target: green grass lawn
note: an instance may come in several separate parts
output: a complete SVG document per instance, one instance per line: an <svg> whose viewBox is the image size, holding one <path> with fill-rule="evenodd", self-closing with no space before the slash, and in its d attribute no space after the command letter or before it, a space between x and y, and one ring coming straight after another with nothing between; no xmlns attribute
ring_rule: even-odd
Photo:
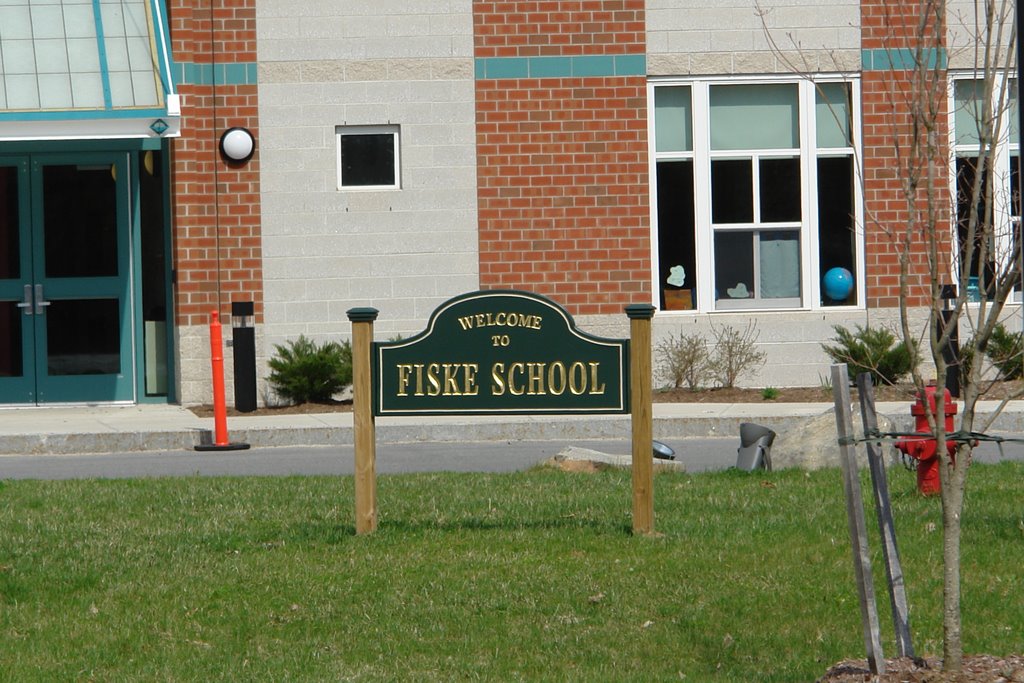
<svg viewBox="0 0 1024 683"><path fill-rule="evenodd" d="M574 474L538 469L524 473L407 475L379 477L380 528L374 535L355 536L352 478L192 478L100 481L0 482L0 681L338 681L515 681L812 681L840 658L864 656L839 470L813 472L661 474L656 477L656 538L630 535L631 484L628 473ZM1024 653L1024 465L975 466L970 477L963 536L965 651L1001 654ZM890 482L910 605L917 653L941 653L941 525L939 501L916 496L913 473L894 468ZM895 650L876 527L869 517L885 654Z"/></svg>

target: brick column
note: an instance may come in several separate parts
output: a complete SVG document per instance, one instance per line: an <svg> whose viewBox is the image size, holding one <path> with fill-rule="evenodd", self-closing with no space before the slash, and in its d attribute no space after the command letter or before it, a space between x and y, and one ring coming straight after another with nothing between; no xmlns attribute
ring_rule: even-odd
<svg viewBox="0 0 1024 683"><path fill-rule="evenodd" d="M867 304L871 308L896 308L899 304L899 258L908 230L911 235L908 306L928 305L930 272L925 235L932 225L942 235L936 268L947 274L952 254L949 207L948 133L944 37L944 24L933 17L929 21L929 31L938 31L940 41L926 35L921 56L939 68L931 69L924 80L913 69L919 42L920 6L913 2L901 3L888 0L861 0L862 47L862 128ZM915 100L929 100L937 111L931 138L938 150L929 160L922 150L915 155L911 148L914 121L908 104ZM913 203L908 203L902 188L912 169L922 177ZM936 212L928 216L926 194L929 174L934 187ZM928 133L922 131L920 140L925 143Z"/></svg>
<svg viewBox="0 0 1024 683"><path fill-rule="evenodd" d="M223 316L229 316L231 300L254 300L256 321L261 323L263 312L259 169L259 134L255 70L256 58L255 0L169 0L172 47L182 95L182 136L172 143L172 180L174 243L174 266L177 275L176 319L179 326L206 325L210 311L217 308ZM232 126L246 126L256 137L257 153L244 164L228 163L219 155L219 135Z"/></svg>
<svg viewBox="0 0 1024 683"><path fill-rule="evenodd" d="M550 296L576 314L620 314L624 304L650 301L650 247L644 4L643 0L592 0L581 2L474 2L480 274L480 287L525 289Z"/></svg>

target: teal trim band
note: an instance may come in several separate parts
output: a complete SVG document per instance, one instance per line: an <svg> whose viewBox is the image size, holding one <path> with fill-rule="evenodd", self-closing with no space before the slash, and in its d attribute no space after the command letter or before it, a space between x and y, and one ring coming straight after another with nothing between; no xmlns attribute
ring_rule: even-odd
<svg viewBox="0 0 1024 683"><path fill-rule="evenodd" d="M98 59L101 77L102 88L105 108L111 109L113 105L109 71L106 48L106 44L102 19L101 5L99 0L93 0L92 4L94 16L94 28L96 36L98 51Z"/></svg>
<svg viewBox="0 0 1024 683"><path fill-rule="evenodd" d="M101 110L66 110L44 111L20 111L0 112L0 121L36 121L91 120L126 119L147 118L162 118L168 116L167 110L163 108L132 109L124 108Z"/></svg>
<svg viewBox="0 0 1024 683"><path fill-rule="evenodd" d="M571 78L625 76L646 76L646 55L635 55L606 55L535 57L481 58L475 59L475 75L478 80L536 78Z"/></svg>
<svg viewBox="0 0 1024 683"><path fill-rule="evenodd" d="M862 70L867 71L884 71L893 70L902 71L915 69L917 62L917 51L907 48L893 49L877 48L862 50ZM944 69L948 67L948 55L944 48L928 48L921 51L921 56L929 69L939 68Z"/></svg>
<svg viewBox="0 0 1024 683"><path fill-rule="evenodd" d="M174 81L179 84L202 85L255 85L258 81L258 71L256 62L220 63L216 64L183 62L176 62L172 65L175 72Z"/></svg>

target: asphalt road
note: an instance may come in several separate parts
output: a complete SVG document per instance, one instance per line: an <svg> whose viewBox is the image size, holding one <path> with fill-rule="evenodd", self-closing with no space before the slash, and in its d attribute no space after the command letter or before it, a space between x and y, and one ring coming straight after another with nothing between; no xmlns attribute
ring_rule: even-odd
<svg viewBox="0 0 1024 683"><path fill-rule="evenodd" d="M353 446L254 448L249 450L216 452L172 451L69 455L0 455L0 479L42 479L129 478L179 476L237 476L352 475L354 462ZM506 472L526 469L554 456L570 445L611 454L630 454L630 443L618 440L597 441L557 441L386 443L377 443L377 474L440 471L478 472ZM736 464L738 438L686 438L666 441L689 472L724 469ZM994 443L983 443L975 452L976 462L994 462L1004 459L1024 460L1024 443L1005 443L1002 455Z"/></svg>

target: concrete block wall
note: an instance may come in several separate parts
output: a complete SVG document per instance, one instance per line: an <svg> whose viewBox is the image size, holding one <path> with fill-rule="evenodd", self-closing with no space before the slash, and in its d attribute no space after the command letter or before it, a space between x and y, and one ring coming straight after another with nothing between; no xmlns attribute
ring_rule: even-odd
<svg viewBox="0 0 1024 683"><path fill-rule="evenodd" d="M375 328L380 339L421 329L431 311L451 296L477 288L478 274L471 2L302 2L258 0L260 107L263 158L262 191L266 332L262 349L265 357L276 345L303 334L318 341L347 339L351 331L345 312L355 306L372 306L381 310ZM400 128L401 190L338 190L336 126L395 124Z"/></svg>
<svg viewBox="0 0 1024 683"><path fill-rule="evenodd" d="M757 3L746 0L652 0L647 3L647 30L648 74L654 76L705 75L842 71L857 70L860 65L860 0L787 0Z"/></svg>

